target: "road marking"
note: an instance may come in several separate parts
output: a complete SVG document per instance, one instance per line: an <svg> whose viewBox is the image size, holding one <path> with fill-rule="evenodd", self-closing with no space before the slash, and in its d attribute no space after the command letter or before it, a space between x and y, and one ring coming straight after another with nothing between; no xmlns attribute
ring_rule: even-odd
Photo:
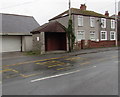
<svg viewBox="0 0 120 97"><path fill-rule="evenodd" d="M98 66L93 66L94 68Z"/></svg>
<svg viewBox="0 0 120 97"><path fill-rule="evenodd" d="M14 64L8 65L2 65L7 67L11 66L20 65L32 63L38 62L47 61L55 59L59 59L67 57L70 57L68 56L64 56L62 57L52 58L40 60L32 61L23 62Z"/></svg>
<svg viewBox="0 0 120 97"><path fill-rule="evenodd" d="M11 71L16 72L14 73L19 73L19 71L11 69Z"/></svg>
<svg viewBox="0 0 120 97"><path fill-rule="evenodd" d="M58 70L62 70L66 68L57 68L59 69L55 69Z"/></svg>
<svg viewBox="0 0 120 97"><path fill-rule="evenodd" d="M0 70L0 73L4 72L11 71L11 69L7 69L3 70Z"/></svg>
<svg viewBox="0 0 120 97"><path fill-rule="evenodd" d="M71 61L80 59L84 59L85 58L77 57L74 57L65 59L65 60Z"/></svg>
<svg viewBox="0 0 120 97"><path fill-rule="evenodd" d="M35 76L43 73L41 71L40 73L32 74L28 75L20 74L19 75L25 78Z"/></svg>
<svg viewBox="0 0 120 97"><path fill-rule="evenodd" d="M85 62L83 63L79 64L81 65L85 65L90 63L92 62Z"/></svg>
<svg viewBox="0 0 120 97"><path fill-rule="evenodd" d="M112 56L112 58L117 58L119 56Z"/></svg>
<svg viewBox="0 0 120 97"><path fill-rule="evenodd" d="M57 65L51 65L47 67L50 68L63 65L65 64L55 64Z"/></svg>
<svg viewBox="0 0 120 97"><path fill-rule="evenodd" d="M75 73L80 72L80 70L77 70L72 72L61 74L55 75L47 77L37 79L29 81L33 83L34 82L40 81L52 78L54 78L67 75Z"/></svg>

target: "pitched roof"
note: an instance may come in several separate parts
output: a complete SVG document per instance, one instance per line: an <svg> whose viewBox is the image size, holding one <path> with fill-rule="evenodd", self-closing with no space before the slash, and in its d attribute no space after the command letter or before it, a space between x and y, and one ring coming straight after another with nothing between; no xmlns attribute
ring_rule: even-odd
<svg viewBox="0 0 120 97"><path fill-rule="evenodd" d="M50 22L43 25L33 30L31 33L36 34L34 33L47 32L65 32L65 28L66 29L63 25L56 21L52 22Z"/></svg>
<svg viewBox="0 0 120 97"><path fill-rule="evenodd" d="M71 8L70 11L71 9L71 14L75 14L74 15L76 14L77 15L90 16L98 17L103 18L111 18L109 17L104 15L93 11L86 10L82 10L75 8ZM68 16L69 12L69 10L66 11L60 14L59 15L54 17L55 18L50 19L50 21L53 20L64 17L64 16Z"/></svg>
<svg viewBox="0 0 120 97"><path fill-rule="evenodd" d="M0 32L1 34L1 30L3 34L10 33L14 34L17 33L22 34L20 33L26 34L30 34L30 30L31 31L37 27L39 27L40 26L35 19L31 16L25 16L21 15L9 14L0 13L0 17L1 17L0 21L2 21L2 28L0 28Z"/></svg>

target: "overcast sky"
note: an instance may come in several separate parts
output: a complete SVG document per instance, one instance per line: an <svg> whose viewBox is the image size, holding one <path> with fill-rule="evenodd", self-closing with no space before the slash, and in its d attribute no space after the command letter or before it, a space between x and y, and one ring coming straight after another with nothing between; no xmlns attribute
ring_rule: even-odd
<svg viewBox="0 0 120 97"><path fill-rule="evenodd" d="M0 13L7 13L14 14L27 15L34 16L34 17L38 22L41 25L47 22L48 22L48 20L66 10L68 10L68 1L70 0L0 0L0 4L1 10L0 10L1 12ZM80 4L82 4L86 3L87 7L87 10L90 10L103 14L106 12L104 11L109 11L110 15L116 14L115 13L115 0L71 0L71 6L74 8L80 8ZM119 0L116 0L118 4L118 2Z"/></svg>

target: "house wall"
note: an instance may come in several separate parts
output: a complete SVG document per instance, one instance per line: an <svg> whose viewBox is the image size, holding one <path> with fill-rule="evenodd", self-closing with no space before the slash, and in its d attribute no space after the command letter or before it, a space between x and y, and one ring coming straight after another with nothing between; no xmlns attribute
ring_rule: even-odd
<svg viewBox="0 0 120 97"><path fill-rule="evenodd" d="M33 42L32 44L33 40L32 42L32 36L22 36L22 51L31 51L32 50L32 46Z"/></svg>
<svg viewBox="0 0 120 97"><path fill-rule="evenodd" d="M101 18L97 17L93 17L95 18L95 27L91 27L90 24L90 16L83 16L83 26L81 27L78 26L78 15L72 15L73 25L75 36L77 37L77 34L78 30L83 31L85 31L85 40L89 40L90 39L89 34L90 36L90 31L95 31L96 37L96 41L99 40L100 42L101 38L101 33L99 32L103 31L107 31L107 39L110 40L110 31L115 31L115 29L111 29L111 19L106 19L106 28L102 28L100 24L101 24ZM68 26L68 21L69 17L68 16L64 17L57 19L51 21L58 21L59 22L66 27ZM78 42L77 38L76 40L76 42Z"/></svg>
<svg viewBox="0 0 120 97"><path fill-rule="evenodd" d="M67 16L65 17L60 18L53 20L52 20L49 22L57 21L67 28L68 27L68 23L69 17Z"/></svg>
<svg viewBox="0 0 120 97"><path fill-rule="evenodd" d="M118 24L117 28L118 36L118 41L120 41L120 19L118 19Z"/></svg>
<svg viewBox="0 0 120 97"><path fill-rule="evenodd" d="M95 27L90 27L90 17L88 16L83 16L83 26L82 27L78 26L78 15L74 15L74 28L76 37L77 37L77 33L80 29L80 31L85 31L85 39L87 40L91 39L89 37L90 33L89 35L90 31L95 31L96 37L97 40L99 37L99 33L98 35L99 29L99 21L98 23L99 18L95 18ZM77 39L76 42L78 41Z"/></svg>
<svg viewBox="0 0 120 97"><path fill-rule="evenodd" d="M106 28L102 28L100 25L100 31L107 31L107 40L110 40L110 31L115 31L115 29L111 29L111 19L106 19ZM101 38L100 36L99 39Z"/></svg>
<svg viewBox="0 0 120 97"><path fill-rule="evenodd" d="M2 36L0 34L0 54L2 51Z"/></svg>
<svg viewBox="0 0 120 97"><path fill-rule="evenodd" d="M45 39L44 32L40 32L42 33L34 34L33 35L33 51L40 51L42 55L44 52L45 54ZM39 37L39 40L37 40L37 37Z"/></svg>

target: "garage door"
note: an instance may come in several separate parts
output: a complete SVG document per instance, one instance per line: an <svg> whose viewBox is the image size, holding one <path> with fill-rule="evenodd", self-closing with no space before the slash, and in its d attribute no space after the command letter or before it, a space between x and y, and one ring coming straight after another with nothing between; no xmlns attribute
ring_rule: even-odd
<svg viewBox="0 0 120 97"><path fill-rule="evenodd" d="M21 51L21 37L19 36L3 36L2 39L2 52L10 52L17 51Z"/></svg>
<svg viewBox="0 0 120 97"><path fill-rule="evenodd" d="M66 50L66 33L53 33L55 32L51 33L53 32L47 32L49 33L45 33L45 50L48 51L62 50Z"/></svg>

